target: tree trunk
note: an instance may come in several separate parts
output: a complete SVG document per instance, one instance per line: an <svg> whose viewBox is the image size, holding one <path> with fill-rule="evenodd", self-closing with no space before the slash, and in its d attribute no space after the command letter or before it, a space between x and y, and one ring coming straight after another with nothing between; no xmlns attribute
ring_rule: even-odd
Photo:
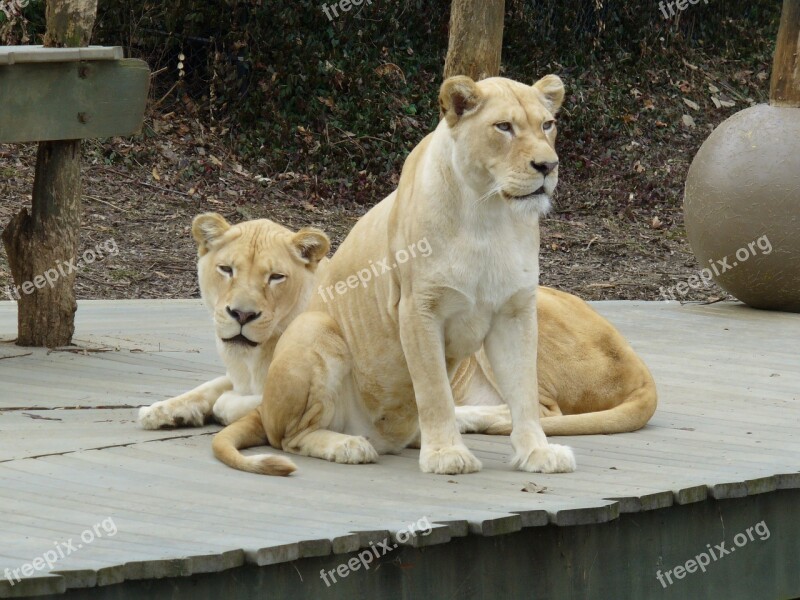
<svg viewBox="0 0 800 600"><path fill-rule="evenodd" d="M18 301L18 345L55 347L70 344L74 330L74 317L77 307L74 289L76 259L79 248L81 193L80 168L80 140L40 142L38 149L34 183L32 213L23 208L9 223L2 235L15 285L12 294ZM47 26L44 43L47 47L72 47L88 45L96 14L97 0L47 0L46 16Z"/></svg>
<svg viewBox="0 0 800 600"><path fill-rule="evenodd" d="M504 13L504 0L452 0L450 22L449 46L444 71L445 78L457 75L466 75L477 81L485 78L499 75L502 46Z"/></svg>
<svg viewBox="0 0 800 600"><path fill-rule="evenodd" d="M770 102L773 106L800 107L800 0L784 0L783 8L774 60L771 83Z"/></svg>

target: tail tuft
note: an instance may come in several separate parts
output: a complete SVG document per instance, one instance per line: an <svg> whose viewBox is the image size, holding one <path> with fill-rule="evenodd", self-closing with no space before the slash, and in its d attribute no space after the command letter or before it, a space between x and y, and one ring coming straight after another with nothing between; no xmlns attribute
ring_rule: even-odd
<svg viewBox="0 0 800 600"><path fill-rule="evenodd" d="M214 436L212 447L215 457L230 467L244 471L259 474L281 476L287 476L298 469L292 461L284 457L266 454L246 456L241 453L241 449L267 444L267 437L261 420L260 411L257 409L231 424Z"/></svg>
<svg viewBox="0 0 800 600"><path fill-rule="evenodd" d="M246 471L258 474L281 476L287 476L297 470L296 465L289 459L279 456L264 454L263 455L245 456L243 466Z"/></svg>

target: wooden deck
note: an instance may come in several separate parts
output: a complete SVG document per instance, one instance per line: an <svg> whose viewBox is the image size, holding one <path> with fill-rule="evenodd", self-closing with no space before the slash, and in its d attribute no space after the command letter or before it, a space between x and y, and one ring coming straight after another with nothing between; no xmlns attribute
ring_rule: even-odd
<svg viewBox="0 0 800 600"><path fill-rule="evenodd" d="M415 450L381 458L379 465L347 466L293 456L300 470L289 478L256 476L229 469L211 457L210 436L218 427L149 432L137 428L135 407L176 395L222 371L214 350L210 321L199 301L181 301L81 301L75 340L86 352L29 350L11 344L16 328L16 304L0 301L0 370L0 598L50 594L144 580L188 577L292 562L306 589L327 591L313 572L303 578L296 559L321 557L334 567L357 551L426 518L434 525L429 534L412 537L406 544L431 548L476 536L498 536L523 530L611 523L631 514L657 513L682 505L773 494L800 488L800 315L767 313L731 304L681 306L677 303L601 302L593 305L622 330L650 366L659 387L660 405L649 426L633 434L560 438L575 448L579 471L563 475L527 474L510 469L508 438L467 435L467 443L484 463L482 473L456 477L421 474ZM663 596L655 569L669 569L694 556L661 548L636 549L654 557L639 598ZM2 574L32 562L71 539L76 549L12 586ZM751 561L769 544L799 542L780 539L779 523L769 523L773 539L752 541L746 553ZM722 522L715 537L704 538L698 552L739 532ZM735 579L740 572L738 557L715 564L716 573ZM115 535L98 526L92 542L81 541L81 533L112 520ZM797 561L798 552L773 568L783 579ZM349 574L348 586L358 578L381 577L376 569ZM541 493L521 491L530 482L547 488Z"/></svg>

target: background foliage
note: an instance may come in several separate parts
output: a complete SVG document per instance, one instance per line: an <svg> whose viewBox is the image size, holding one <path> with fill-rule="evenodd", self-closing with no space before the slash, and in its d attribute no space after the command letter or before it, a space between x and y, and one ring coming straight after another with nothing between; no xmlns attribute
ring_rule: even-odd
<svg viewBox="0 0 800 600"><path fill-rule="evenodd" d="M99 243L113 234L127 251L78 278L80 297L105 298L185 297L197 294L190 224L196 214L213 210L234 221L266 217L295 229L308 224L323 228L337 245L360 216L395 187L405 155L438 121L437 97L448 39L449 0L374 0L328 21L321 0L170 0L100 0L94 43L123 45L131 56L147 59L153 71L152 101L140 136L85 141L84 234ZM701 0L673 18L664 19L657 0L506 0L503 74L527 82L553 71L563 77L569 91L559 118L560 181L551 215L542 222L542 282L590 299L651 299L699 269L685 237L682 203L686 175L693 156L714 127L736 112L766 99L781 2L775 0ZM35 160L35 145L0 146L0 223L28 204ZM0 43L38 43L44 30L43 0L33 0L21 10L9 10L12 0L0 0ZM725 295L712 286L691 292L691 299L716 301ZM0 290L11 279L0 253Z"/></svg>
<svg viewBox="0 0 800 600"><path fill-rule="evenodd" d="M436 123L438 116L436 97L447 47L449 4L448 0L371 0L329 22L319 0L173 0L101 0L93 43L122 44L132 56L145 58L156 73L153 99L166 110L177 101L226 134L243 160L256 159L268 172L301 170L314 173L324 182L339 180L347 172L349 184L358 187L359 178L392 178L407 152ZM636 126L623 117L636 112L637 99L629 91L638 81L642 94L648 87L668 84L658 73L674 70L688 55L741 60L737 53L746 44L755 63L772 51L780 8L777 0L704 0L667 21L654 0L508 0L503 58L504 75L529 82L548 72L557 72L566 80L570 94L560 129L570 128L570 145L604 141ZM14 43L35 38L43 29L43 0L34 0L14 18L5 18L0 33ZM658 117L663 123L680 118L681 106Z"/></svg>

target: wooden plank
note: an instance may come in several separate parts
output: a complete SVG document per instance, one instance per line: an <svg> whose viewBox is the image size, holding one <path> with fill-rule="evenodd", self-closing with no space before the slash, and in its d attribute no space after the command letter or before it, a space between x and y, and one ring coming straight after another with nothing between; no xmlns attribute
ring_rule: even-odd
<svg viewBox="0 0 800 600"><path fill-rule="evenodd" d="M794 457L800 450L793 424L800 416L796 399L800 381L795 355L800 323L794 315L763 315L750 309L663 306L657 303L614 303L601 307L626 329L656 376L661 404L651 423L641 431L613 436L566 437L555 441L573 446L579 461L576 474L545 475L517 472L507 463L511 452L508 437L466 436L466 442L485 464L482 473L451 478L419 473L417 450L407 450L397 456L382 456L376 465L339 465L305 457L293 457L300 470L289 478L262 477L229 469L212 458L207 430L185 429L141 438L133 409L77 411L60 422L36 420L0 410L0 447L7 443L28 450L55 448L70 454L0 463L0 511L10 516L9 539L15 555L35 556L48 536L73 535L96 515L112 515L126 525L116 550L105 555L88 550L62 566L69 586L172 573L179 575L223 568L225 551L250 564L267 564L369 546L395 534L406 522L428 516L435 528L429 538L416 538L420 545L436 546L468 534L499 535L549 524L564 526L607 522L626 512L640 512L639 521L674 504L694 503L711 498L775 497L774 490L800 488L800 467ZM106 405L152 398L222 370L213 350L213 333L204 308L198 301L82 302L79 317L82 336L131 349L145 343L177 352L146 353L116 352L84 356L41 353L0 361L0 379L9 384L0 388L0 409L22 392L50 403L101 401ZM15 325L13 306L0 302L0 335ZM525 493L520 490L529 480L549 488L544 494ZM140 318L157 306L164 325ZM88 443L115 441L105 450L85 450ZM42 410L36 415L61 417L70 411ZM0 557L0 571L20 561ZM160 435L185 436L156 441ZM209 541L209 528L218 533Z"/></svg>
<svg viewBox="0 0 800 600"><path fill-rule="evenodd" d="M0 143L98 138L134 134L140 131L149 88L149 68L143 60L124 59L117 61L97 61L62 63L28 63L0 66L0 105L4 106L0 114Z"/></svg>
<svg viewBox="0 0 800 600"><path fill-rule="evenodd" d="M24 45L22 46L0 46L0 65L9 65L27 63L57 63L78 61L119 60L124 58L123 48L119 46L106 47L102 46L93 46L69 48L46 48L41 45Z"/></svg>

